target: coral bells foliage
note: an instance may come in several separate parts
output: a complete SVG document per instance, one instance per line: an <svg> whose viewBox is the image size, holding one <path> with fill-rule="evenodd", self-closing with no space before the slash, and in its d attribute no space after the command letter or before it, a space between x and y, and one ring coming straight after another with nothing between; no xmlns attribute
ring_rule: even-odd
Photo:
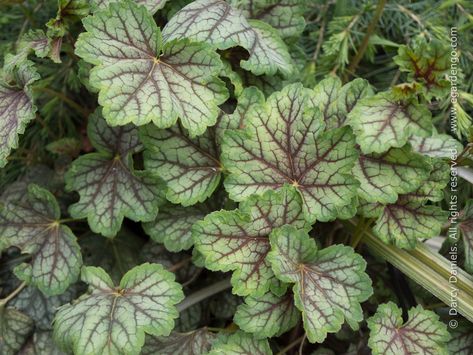
<svg viewBox="0 0 473 355"><path fill-rule="evenodd" d="M473 49L471 5L445 1L410 1L206 0L58 0L31 1L0 4L0 168L0 354L28 354L123 355L146 354L334 354L339 353L408 354L471 354L473 347L473 223L473 201L467 175L471 174L472 106ZM450 56L454 54L458 83L456 102L450 102ZM455 277L459 298L450 295L448 278ZM458 53L450 47L449 35L457 36ZM457 23L457 33L447 30Z"/></svg>

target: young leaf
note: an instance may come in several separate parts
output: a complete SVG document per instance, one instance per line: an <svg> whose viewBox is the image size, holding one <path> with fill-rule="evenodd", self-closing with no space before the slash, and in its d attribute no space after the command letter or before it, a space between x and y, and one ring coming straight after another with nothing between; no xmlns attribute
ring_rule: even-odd
<svg viewBox="0 0 473 355"><path fill-rule="evenodd" d="M222 146L222 161L230 173L225 182L225 186L232 199L240 202L252 194L260 194L265 191L280 188L283 184L288 183L296 187L302 197L305 216L310 221L317 219L321 221L333 220L337 217L339 209L350 204L359 184L350 173L358 156L355 146L355 139L350 129L345 127L322 133L324 128L321 112L315 107L313 93L297 84L287 86L281 91L270 96L265 105L257 106L247 122L245 131L227 131Z"/></svg>
<svg viewBox="0 0 473 355"><path fill-rule="evenodd" d="M286 332L295 326L300 317L299 311L295 307L292 294L290 292L280 298L269 291L267 294L257 298L249 296L245 299L245 303L239 306L234 316L234 321L243 331L254 334L254 337L259 338L276 337Z"/></svg>
<svg viewBox="0 0 473 355"><path fill-rule="evenodd" d="M95 65L90 77L90 84L100 90L99 103L104 107L103 115L111 125L122 125L132 122L137 125L142 125L151 121L161 128L171 127L180 118L183 126L194 136L202 134L208 126L215 124L218 113L217 105L225 101L227 94L223 83L216 77L221 70L222 64L217 54L204 44L190 42L186 40L177 40L162 44L160 31L153 18L144 7L138 6L130 1L111 4L107 9L101 10L83 20L87 32L80 34L76 44L76 53L86 61Z"/></svg>
<svg viewBox="0 0 473 355"><path fill-rule="evenodd" d="M301 200L296 191L291 187L285 186L280 192L269 191L259 197L254 196L241 203L239 210L214 212L206 216L204 220L195 224L192 230L196 250L205 257L205 266L211 270L226 271L234 270L232 278L233 293L244 296L246 295L261 296L271 288L279 293L284 289L276 281L269 264L265 259L270 248L268 236L274 228L290 223L300 228L308 229L308 225L303 218Z"/></svg>
<svg viewBox="0 0 473 355"><path fill-rule="evenodd" d="M11 150L18 146L18 135L23 134L27 124L35 117L36 107L33 102L32 92L30 86L40 78L32 62L26 61L19 64L12 69L13 73L5 72L0 72L0 168L6 165L8 156Z"/></svg>
<svg viewBox="0 0 473 355"><path fill-rule="evenodd" d="M273 75L278 71L287 76L291 74L293 70L292 61L286 46L275 29L263 22L256 20L247 20L242 13L223 0L197 0L186 6L171 18L163 30L163 38L166 43L176 39L184 37L197 41L205 41L219 49L226 49L231 47L240 46L249 51L249 59L240 61L240 66L256 75L268 74Z"/></svg>
<svg viewBox="0 0 473 355"><path fill-rule="evenodd" d="M187 206L202 202L210 196L219 184L223 167L220 162L220 148L223 132L227 129L232 128L236 129L243 125L243 121L254 105L264 100L263 96L256 88L249 88L244 90L240 97L236 110L231 114L227 114L222 111L217 120L217 124L213 127L208 128L206 132L198 137L192 138L188 131L179 125L169 129L161 130L151 125L145 126L141 131L141 136L146 149L144 156L144 162L146 169L157 174L166 182L168 189L166 197L169 201Z"/></svg>
<svg viewBox="0 0 473 355"><path fill-rule="evenodd" d="M230 335L225 334L221 334L219 338L214 343L211 350L207 355L231 355L235 354L268 355L273 354L266 339L259 340L248 334L241 331L238 331Z"/></svg>
<svg viewBox="0 0 473 355"><path fill-rule="evenodd" d="M434 40L428 43L423 39L418 39L413 42L412 47L404 45L400 46L398 50L398 55L393 58L394 62L399 66L399 70L405 72L409 72L408 79L421 83L420 87L428 100L434 97L442 98L450 87L450 82L445 79L445 75L450 71L450 51L440 41Z"/></svg>
<svg viewBox="0 0 473 355"><path fill-rule="evenodd" d="M345 319L353 329L357 329L359 322L363 319L363 315L360 303L368 299L372 293L371 280L365 272L366 263L362 257L354 252L352 248L341 245L334 245L318 251L315 241L309 237L305 231L299 230L290 224L277 229L270 235L271 251L267 257L277 278L284 282L294 283L293 291L297 308L302 312L304 328L310 342L323 342L328 332L338 332Z"/></svg>
<svg viewBox="0 0 473 355"><path fill-rule="evenodd" d="M241 11L246 18L261 20L269 24L274 28L277 29L282 37L292 37L297 36L304 30L305 24L304 15L305 0L283 0L273 1L261 0L257 1L237 0L231 0L230 2L233 6Z"/></svg>
<svg viewBox="0 0 473 355"><path fill-rule="evenodd" d="M403 325L402 312L392 301L379 306L376 314L367 321L370 332L370 336L368 344L374 355L382 355L435 354L441 355L448 354L446 343L450 337L446 325L439 321L439 317L432 311L425 310L420 306L410 309L408 313L409 319Z"/></svg>
<svg viewBox="0 0 473 355"><path fill-rule="evenodd" d="M414 134L423 137L427 137L431 135L432 131L432 125L431 114L427 107L412 100L408 100L402 101L395 98L393 94L388 92L382 92L374 96L362 99L349 114L349 124L352 126L359 144L363 153L367 154L374 153L382 153L393 147L403 147L407 142L409 137Z"/></svg>
<svg viewBox="0 0 473 355"><path fill-rule="evenodd" d="M412 146L413 150L430 157L439 158L451 158L452 154L452 151L456 152L457 154L463 150L462 144L453 138L449 135L445 134L435 134L430 137L424 137L412 136L409 138L409 142Z"/></svg>
<svg viewBox="0 0 473 355"><path fill-rule="evenodd" d="M401 148L393 148L386 152L381 154L360 155L358 161L353 170L354 175L360 183L360 187L358 193L360 197L369 202L394 203L397 199L399 194L411 192L419 187L425 179L429 177L431 166L428 159L422 157L421 155L413 153L409 146Z"/></svg>
<svg viewBox="0 0 473 355"><path fill-rule="evenodd" d="M78 191L81 198L78 202L70 206L70 213L75 218L87 218L90 226L93 231L108 237L114 237L119 230L125 216L136 221L151 221L156 217L163 190L160 180L147 171L135 171L133 167L132 154L140 150L141 145L138 140L137 128L132 125L116 127L109 127L98 111L89 117L88 132L88 137L98 152L83 155L74 161L66 175L66 189Z"/></svg>
<svg viewBox="0 0 473 355"><path fill-rule="evenodd" d="M358 102L360 100L365 97L372 96L373 92L368 82L363 79L356 79L342 86L341 80L336 77L328 77L317 84L314 89L315 96L314 101L322 113L326 125L326 129L331 129L341 127L344 125L348 115L353 109Z"/></svg>
<svg viewBox="0 0 473 355"><path fill-rule="evenodd" d="M27 316L13 308L7 308L3 306L0 306L0 353L3 355L13 355L18 354L18 352L26 341L28 336L33 329L33 321Z"/></svg>
<svg viewBox="0 0 473 355"><path fill-rule="evenodd" d="M190 355L207 354L210 349L211 345L214 340L214 333L209 332L207 328L202 328L186 333L178 333L174 332L167 337L147 337L145 344L141 352L141 355L153 355L157 354L162 355Z"/></svg>
<svg viewBox="0 0 473 355"><path fill-rule="evenodd" d="M27 263L23 263L14 268L14 272L17 277L31 285L38 287L43 293L50 296L63 293L69 285L77 280L82 262L80 248L72 231L67 226L60 224L60 209L55 197L48 191L36 185L29 185L26 199L9 201L0 209L0 249L15 246L21 249L22 253L29 254L32 259Z"/></svg>
<svg viewBox="0 0 473 355"><path fill-rule="evenodd" d="M132 269L123 276L119 286L115 286L110 278L103 269L94 267L83 267L81 279L89 285L89 292L78 299L72 304L68 304L60 307L56 315L54 325L54 337L56 342L65 349L71 350L78 355L125 354L139 354L140 350L144 343L145 333L157 336L169 335L174 325L174 320L179 315L175 305L184 298L180 285L175 282L173 274L163 269L162 265L145 263Z"/></svg>
<svg viewBox="0 0 473 355"><path fill-rule="evenodd" d="M156 12L164 7L168 1L169 0L135 0L134 2L139 5L140 5L144 6L151 14L157 13ZM106 8L112 3L119 2L118 0L91 0L91 6L93 11Z"/></svg>

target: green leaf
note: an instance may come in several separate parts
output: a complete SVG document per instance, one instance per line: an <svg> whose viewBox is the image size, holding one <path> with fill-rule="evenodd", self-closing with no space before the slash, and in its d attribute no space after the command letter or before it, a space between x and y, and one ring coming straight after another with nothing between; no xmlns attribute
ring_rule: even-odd
<svg viewBox="0 0 473 355"><path fill-rule="evenodd" d="M304 0L280 0L276 1L260 0L255 1L249 0L230 0L231 5L240 10L246 18L261 20L269 24L274 28L277 29L282 37L291 37L298 36L304 30L305 22L303 15L306 4Z"/></svg>
<svg viewBox="0 0 473 355"><path fill-rule="evenodd" d="M168 189L166 196L169 201L187 206L206 200L214 191L219 184L223 168L220 162L220 148L223 132L230 128L239 128L243 125L243 121L254 105L264 100L263 96L256 88L249 88L244 90L238 100L238 106L232 114L220 113L215 126L208 128L204 134L194 138L180 125L164 130L159 129L152 125L145 126L141 131L141 137L146 149L144 156L144 162L146 169L158 175L166 182Z"/></svg>
<svg viewBox="0 0 473 355"><path fill-rule="evenodd" d="M202 328L186 333L173 332L167 337L147 337L145 344L141 352L141 355L157 355L155 354L164 355L192 355L207 354L214 339L214 333L209 332L207 328Z"/></svg>
<svg viewBox="0 0 473 355"><path fill-rule="evenodd" d="M35 323L35 328L38 329L47 330L52 329L52 322L57 308L73 299L77 289L73 286L68 289L62 294L55 296L46 296L38 289L31 286L27 286L13 299L9 302L9 306L13 307L30 317Z"/></svg>
<svg viewBox="0 0 473 355"><path fill-rule="evenodd" d="M388 92L382 92L374 96L362 99L349 114L349 123L352 127L356 135L357 141L361 148L362 152L366 154L375 153L382 153L393 147L403 147L407 142L409 137L414 134L423 137L427 137L431 135L432 131L432 125L431 114L425 105L419 104L413 100L403 101L396 99L392 93Z"/></svg>
<svg viewBox="0 0 473 355"><path fill-rule="evenodd" d="M194 243L192 239L191 228L193 224L202 219L211 211L207 204L199 204L194 206L186 207L168 204L162 207L160 212L153 222L144 223L143 227L146 233L155 241L159 243L164 243L167 250L175 252L190 249Z"/></svg>
<svg viewBox="0 0 473 355"><path fill-rule="evenodd" d="M75 190L80 194L80 201L68 207L73 218L87 218L92 231L99 233L107 237L113 237L119 230L125 216L135 221L151 221L156 217L163 192L163 184L157 177L146 171L135 171L133 167L132 154L140 150L141 146L138 140L137 128L132 125L116 127L109 127L100 115L99 110L89 117L88 136L97 152L83 155L74 161L66 175L66 189L70 191Z"/></svg>
<svg viewBox="0 0 473 355"><path fill-rule="evenodd" d="M358 156L355 146L355 139L350 129L345 127L324 132L321 112L315 107L313 92L303 88L300 84L288 85L281 91L270 96L265 105L257 106L248 120L245 131L227 131L222 146L222 161L230 174L225 181L225 187L233 200L242 201L252 194L260 194L268 190L279 189L285 182L294 185L302 197L305 216L310 221L317 219L321 221L333 220L337 217L339 209L350 204L359 184L350 173Z"/></svg>
<svg viewBox="0 0 473 355"><path fill-rule="evenodd" d="M333 333L339 331L345 319L353 329L358 329L358 323L364 318L360 303L368 299L372 293L371 280L365 272L366 263L362 257L354 252L351 247L340 245L333 245L324 249L318 250L314 239L311 239L305 231L299 230L292 225L288 225L275 230L270 236L271 250L267 257L277 278L284 282L295 283L293 289L296 307L302 312L304 328L310 342L322 342L329 332Z"/></svg>
<svg viewBox="0 0 473 355"><path fill-rule="evenodd" d="M101 10L83 20L84 26L87 32L80 34L76 44L76 54L95 66L90 75L90 84L99 90L99 102L104 108L103 115L111 125L122 125L132 122L137 125L142 125L151 121L161 128L171 127L180 117L182 125L194 136L204 133L207 127L215 124L218 113L217 105L225 101L227 94L223 83L217 78L222 66L219 56L206 45L182 40L171 41L163 45L160 32L153 18L145 8L128 1L119 3L112 3L107 9Z"/></svg>
<svg viewBox="0 0 473 355"><path fill-rule="evenodd" d="M360 99L374 95L368 81L361 79L356 79L342 86L341 80L336 77L328 77L317 84L314 89L316 106L319 108L322 113L327 129L342 127L345 123L347 116L353 109Z"/></svg>
<svg viewBox="0 0 473 355"><path fill-rule="evenodd" d="M285 289L275 279L269 264L265 259L270 247L268 236L274 228L290 223L300 228L308 229L309 225L305 222L302 212L301 199L293 188L286 186L279 192L269 191L259 197L254 196L241 203L238 210L214 212L206 216L204 220L193 225L192 232L196 250L202 254L205 259L205 267L214 271L234 271L232 277L233 293L244 296L249 295L260 296L264 294L271 288L279 293Z"/></svg>
<svg viewBox="0 0 473 355"><path fill-rule="evenodd" d="M59 350L53 341L52 332L46 331L42 331L36 330L32 338L21 350L20 354L23 355L67 355Z"/></svg>
<svg viewBox="0 0 473 355"><path fill-rule="evenodd" d="M179 315L175 305L184 298L180 285L175 282L173 274L163 269L162 265L145 263L132 269L123 276L119 286L115 286L110 278L103 269L94 267L83 267L81 280L89 285L89 291L78 299L72 304L62 306L56 315L54 326L54 339L63 349L71 350L78 355L125 354L129 355L138 354L144 343L145 333L157 336L169 335L174 325L174 320Z"/></svg>
<svg viewBox="0 0 473 355"><path fill-rule="evenodd" d="M151 14L155 14L156 12L164 7L169 0L135 0L134 2L139 5L141 5L145 7ZM118 0L91 0L91 4L93 11L106 8L112 3L119 2Z"/></svg>
<svg viewBox="0 0 473 355"><path fill-rule="evenodd" d="M273 75L278 71L288 77L293 71L292 61L286 46L279 36L278 32L268 24L257 20L247 20L241 12L222 0L197 0L186 6L172 17L163 30L163 39L167 42L184 37L197 41L205 41L219 49L227 49L231 47L240 46L249 51L249 59L240 61L240 66L256 75L268 74Z"/></svg>
<svg viewBox="0 0 473 355"><path fill-rule="evenodd" d="M421 185L423 181L429 177L431 168L428 158L424 158L420 155L412 152L410 146L406 146L402 148L393 148L386 152L381 154L360 155L358 161L353 170L354 175L360 183L360 187L358 193L360 197L369 202L392 203L396 202L399 194L407 193L416 189Z"/></svg>
<svg viewBox="0 0 473 355"><path fill-rule="evenodd" d="M300 318L300 314L294 304L293 296L290 292L281 297L278 297L270 292L258 298L252 297L247 297L244 304L239 306L234 316L234 321L244 332L253 333L256 338L276 337L286 332L295 326Z"/></svg>
<svg viewBox="0 0 473 355"><path fill-rule="evenodd" d="M462 144L453 138L449 135L445 134L435 134L430 137L424 137L412 136L409 138L409 142L413 148L413 150L424 155L436 158L451 158L453 151L457 154L463 150Z"/></svg>
<svg viewBox="0 0 473 355"><path fill-rule="evenodd" d="M402 312L392 301L379 306L376 314L367 321L370 332L370 336L368 344L374 355L380 355L437 354L439 355L448 354L446 343L450 337L446 325L439 321L439 317L432 311L425 310L420 306L412 308L408 311L408 319L403 325Z"/></svg>
<svg viewBox="0 0 473 355"><path fill-rule="evenodd" d="M3 355L13 355L18 354L18 352L26 341L28 336L33 329L33 321L27 316L13 308L5 308L4 306L0 306L0 353Z"/></svg>
<svg viewBox="0 0 473 355"><path fill-rule="evenodd" d="M30 86L41 77L37 73L33 63L28 60L19 64L12 69L13 73L3 72L0 71L0 168L6 165L8 156L11 150L18 147L18 135L23 133L28 123L35 118L36 107L33 102L32 91Z"/></svg>
<svg viewBox="0 0 473 355"><path fill-rule="evenodd" d="M248 334L241 331L238 331L230 335L222 334L219 337L214 343L211 350L207 355L250 355L270 355L272 352L266 339L259 340Z"/></svg>
<svg viewBox="0 0 473 355"><path fill-rule="evenodd" d="M48 191L36 185L29 185L27 199L8 201L0 210L0 249L15 246L21 249L22 253L29 254L31 258L29 262L18 265L14 270L16 276L29 284L37 287L46 295L55 295L63 293L69 285L77 280L82 262L79 246L73 233L68 227L60 223L60 209L55 197Z"/></svg>
<svg viewBox="0 0 473 355"><path fill-rule="evenodd" d="M421 186L416 190L406 194L399 196L398 200L394 203L383 206L379 204L373 204L369 207L365 206L364 211L366 216L378 218L373 229L374 234L387 243L391 243L401 248L405 248L410 249L415 247L417 239L430 238L439 235L443 224L447 221L449 213L434 205L425 205L427 201L439 201L443 199L443 189L447 183L449 178L449 169L447 164L435 159L433 169L428 179L423 181ZM371 212L366 211L371 208Z"/></svg>
<svg viewBox="0 0 473 355"><path fill-rule="evenodd" d="M473 351L473 325L469 322L465 320L461 320L457 328L450 330L451 338L448 344L448 350L450 354L461 355L470 355Z"/></svg>

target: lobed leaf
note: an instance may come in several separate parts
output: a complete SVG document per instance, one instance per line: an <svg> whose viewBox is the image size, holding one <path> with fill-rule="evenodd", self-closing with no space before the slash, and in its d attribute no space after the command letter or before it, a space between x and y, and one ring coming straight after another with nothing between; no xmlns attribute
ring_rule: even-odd
<svg viewBox="0 0 473 355"><path fill-rule="evenodd" d="M293 188L285 186L280 192L270 191L258 197L254 196L241 203L238 210L214 212L206 216L204 220L195 224L192 229L192 233L196 250L203 255L205 268L216 271L233 271L232 281L233 293L243 296L247 295L260 296L266 293L270 288L276 293L280 294L286 288L277 282L266 258L270 248L268 236L274 228L287 224L292 224L300 228L310 228L303 218L301 199Z"/></svg>
<svg viewBox="0 0 473 355"><path fill-rule="evenodd" d="M222 161L230 174L225 181L225 186L232 199L240 202L253 194L260 194L268 190L277 189L287 183L296 187L302 198L305 217L310 221L317 219L321 221L333 220L337 217L341 208L350 204L359 184L350 173L358 156L355 146L355 139L349 128L345 127L324 132L321 112L315 107L313 92L303 88L300 84L288 85L281 91L270 96L265 105L257 106L248 120L245 131L227 131L222 146Z"/></svg>
<svg viewBox="0 0 473 355"><path fill-rule="evenodd" d="M182 355L194 355L205 354L209 351L213 341L214 341L214 334L210 332L207 328L202 328L185 333L172 332L168 337L147 337L146 341L141 353L143 355L153 355L157 354L162 355L173 355L177 354Z"/></svg>
<svg viewBox="0 0 473 355"><path fill-rule="evenodd" d="M267 257L277 278L284 282L295 283L293 289L296 307L301 311L305 330L310 342L322 342L329 332L333 333L339 331L345 319L353 329L358 329L358 323L364 318L360 303L368 299L372 293L371 280L365 272L366 263L362 257L354 252L351 247L340 245L333 245L327 248L318 250L315 240L311 239L305 231L299 230L290 224L277 229L270 235L271 251Z"/></svg>
<svg viewBox="0 0 473 355"><path fill-rule="evenodd" d="M16 355L26 341L34 326L33 322L29 317L13 308L6 308L3 304L0 308L0 353L3 355Z"/></svg>
<svg viewBox="0 0 473 355"><path fill-rule="evenodd" d="M35 118L36 107L33 102L31 85L40 78L34 67L33 63L29 61L22 61L17 65L13 65L12 72L0 72L0 168L6 165L8 156L11 150L18 147L18 135L23 134L27 124Z"/></svg>
<svg viewBox="0 0 473 355"><path fill-rule="evenodd" d="M450 136L446 134L435 134L430 137L424 137L412 136L409 138L409 142L412 146L414 151L430 157L437 158L451 158L453 152L460 153L463 149L462 144L455 139Z"/></svg>
<svg viewBox="0 0 473 355"><path fill-rule="evenodd" d="M251 335L238 330L237 332L230 335L222 334L220 336L214 343L208 355L216 355L220 354L227 355L244 355L248 354L257 355L268 355L273 354L266 339L256 339Z"/></svg>
<svg viewBox="0 0 473 355"><path fill-rule="evenodd" d="M120 282L119 286L115 286L110 278L103 269L94 267L83 267L81 279L90 286L88 293L83 295L72 304L68 304L61 307L56 314L54 326L54 339L64 350L70 350L79 355L86 354L90 355L113 354L139 354L144 343L145 333L156 336L169 335L174 325L174 320L179 315L175 305L184 298L180 285L175 282L173 274L163 269L162 265L145 263L132 269L125 274Z"/></svg>
<svg viewBox="0 0 473 355"><path fill-rule="evenodd" d="M124 125L131 122L137 125L142 125L151 121L161 128L171 127L180 117L182 125L190 131L192 136L203 134L207 127L215 124L218 113L217 105L226 100L227 94L223 83L217 78L222 66L219 56L206 45L185 40L170 41L163 46L160 32L153 18L146 9L131 2L111 3L108 8L99 11L83 20L84 26L87 31L79 36L76 45L76 53L86 61L96 66L90 73L90 84L99 90L99 102L103 107L103 115L111 125Z"/></svg>
<svg viewBox="0 0 473 355"><path fill-rule="evenodd" d="M431 135L433 127L430 112L425 105L419 104L412 100L398 100L391 92L381 92L374 96L362 99L348 115L348 121L355 133L357 141L361 149L364 154L377 153L382 153L393 147L399 148L405 145L410 137L414 134L421 137L427 137Z"/></svg>
<svg viewBox="0 0 473 355"><path fill-rule="evenodd" d="M243 331L254 334L254 337L258 338L277 337L293 328L299 320L300 316L298 311L294 304L293 296L290 292L280 297L269 292L260 297L249 297L245 298L245 303L239 306L234 316L234 321Z"/></svg>
<svg viewBox="0 0 473 355"><path fill-rule="evenodd" d="M379 306L376 314L367 321L370 332L370 337L368 343L374 355L395 355L420 354L425 355L429 354L436 355L448 354L446 343L450 338L446 325L439 321L439 317L432 311L425 310L420 306L412 308L408 311L408 319L403 325L402 312L392 301Z"/></svg>
<svg viewBox="0 0 473 355"><path fill-rule="evenodd" d="M79 246L73 233L68 227L60 223L60 209L55 197L48 191L36 185L29 185L26 198L9 200L0 210L0 248L4 249L13 246L17 247L24 253L32 257L28 263L23 263L15 267L14 272L17 277L31 285L38 287L44 294L49 296L61 294L67 289L69 285L77 280L82 263L82 259Z"/></svg>
<svg viewBox="0 0 473 355"><path fill-rule="evenodd" d="M136 127L132 125L116 127L109 127L100 115L100 110L89 117L88 135L93 145L99 152L83 155L74 161L66 174L66 189L70 191L75 190L80 194L80 200L69 207L71 215L75 218L87 218L92 231L99 233L107 237L114 237L119 230L125 216L136 221L151 221L156 217L163 190L162 182L148 171L135 171L133 167L132 154L140 149Z"/></svg>
<svg viewBox="0 0 473 355"><path fill-rule="evenodd" d="M151 14L155 14L156 12L164 7L168 1L169 0L135 0L134 2L139 5L141 5L145 7ZM111 3L120 2L117 0L91 0L91 7L93 11L94 11L107 8Z"/></svg>
<svg viewBox="0 0 473 355"><path fill-rule="evenodd" d="M232 5L222 0L197 0L184 7L172 17L163 30L163 38L166 43L179 38L189 38L196 41L204 41L219 49L227 49L231 47L241 46L249 52L249 59L240 61L240 66L256 75L268 74L272 75L279 71L287 77L293 72L292 62L286 46L275 29L260 20L247 20L241 11L232 7Z"/></svg>

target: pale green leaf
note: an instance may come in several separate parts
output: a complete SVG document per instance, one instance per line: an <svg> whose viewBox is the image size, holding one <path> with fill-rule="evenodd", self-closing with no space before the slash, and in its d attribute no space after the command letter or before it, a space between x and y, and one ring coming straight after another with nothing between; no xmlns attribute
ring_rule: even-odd
<svg viewBox="0 0 473 355"><path fill-rule="evenodd" d="M249 59L240 61L240 66L256 75L266 74L273 75L278 71L287 76L293 71L292 61L285 44L281 39L277 31L269 25L259 20L247 20L241 11L222 0L196 0L182 9L170 19L163 31L163 39L167 42L184 37L197 41L205 41L219 49L226 49L231 47L240 46L249 51Z"/></svg>
<svg viewBox="0 0 473 355"><path fill-rule="evenodd" d="M151 121L161 128L171 127L180 117L182 125L190 131L193 136L202 134L208 126L215 124L218 113L217 105L226 100L227 93L223 83L217 78L222 66L219 56L206 45L182 40L171 41L163 45L160 32L153 18L146 9L131 2L111 3L108 8L99 11L83 20L86 31L79 36L76 45L76 53L85 60L95 66L90 75L90 84L99 90L99 102L103 107L104 116L111 125L122 125L132 122L137 125L142 125Z"/></svg>
<svg viewBox="0 0 473 355"><path fill-rule="evenodd" d="M52 332L48 331L42 331L36 330L32 337L29 341L20 351L19 355L66 355L56 345L53 340L53 336Z"/></svg>
<svg viewBox="0 0 473 355"><path fill-rule="evenodd" d="M430 137L424 137L412 136L409 138L409 142L412 146L413 150L425 155L436 158L451 158L453 153L457 156L463 149L462 144L452 137L446 134L435 134Z"/></svg>
<svg viewBox="0 0 473 355"><path fill-rule="evenodd" d="M36 108L33 102L32 92L30 85L40 78L32 62L28 61L24 61L13 68L12 73L0 72L0 168L6 165L10 151L18 146L18 135L23 134L27 124L35 117Z"/></svg>
<svg viewBox="0 0 473 355"><path fill-rule="evenodd" d="M341 80L336 77L328 77L317 84L314 89L315 96L313 100L322 113L327 129L342 127L344 125L348 115L353 109L358 102L360 100L365 97L372 96L373 92L368 82L362 79L356 79L342 86Z"/></svg>
<svg viewBox="0 0 473 355"><path fill-rule="evenodd" d="M215 335L206 328L201 328L199 329L185 333L172 332L168 337L147 337L145 344L140 355L198 355L205 354L209 351Z"/></svg>
<svg viewBox="0 0 473 355"><path fill-rule="evenodd" d="M240 10L246 18L256 19L261 20L269 24L274 28L277 29L282 37L291 37L299 35L304 30L305 22L303 15L306 4L306 0L283 0L271 1L265 0L230 0L231 5Z"/></svg>
<svg viewBox="0 0 473 355"><path fill-rule="evenodd" d="M239 306L234 316L234 321L243 331L254 334L254 337L259 338L276 337L286 332L295 326L301 316L298 310L295 306L292 293L290 292L280 297L269 292L261 297L249 297L245 298L245 303Z"/></svg>
<svg viewBox="0 0 473 355"><path fill-rule="evenodd" d="M206 216L204 220L195 224L192 231L196 250L205 257L205 267L215 271L233 271L232 282L234 293L240 295L249 295L260 296L264 294L271 288L281 291L281 286L275 279L269 264L265 259L270 247L268 236L274 228L290 223L300 228L308 229L308 225L303 218L301 199L293 188L285 186L280 192L269 191L259 197L254 196L241 203L238 210L214 212Z"/></svg>
<svg viewBox="0 0 473 355"><path fill-rule="evenodd" d="M446 344L450 337L446 325L439 321L438 315L431 311L425 310L420 306L412 308L408 311L408 319L403 325L402 312L392 301L379 306L376 314L367 321L370 332L370 336L368 344L372 351L373 355L409 355L413 354L426 355L444 355L448 354Z"/></svg>
<svg viewBox="0 0 473 355"><path fill-rule="evenodd" d="M430 136L433 128L431 114L425 105L417 103L413 100L403 101L396 99L392 93L387 92L383 92L374 96L362 99L349 114L349 123L353 128L358 143L365 154L374 153L382 153L393 147L403 147L407 142L409 137L413 135L424 137Z"/></svg>
<svg viewBox="0 0 473 355"><path fill-rule="evenodd" d="M364 318L360 303L368 299L372 293L371 280L365 272L366 263L362 257L354 252L351 247L340 245L333 245L327 248L318 250L314 239L311 239L305 231L296 229L292 224L275 230L270 236L271 244L271 251L267 257L275 274L281 281L295 284L293 288L296 306L302 313L304 328L310 342L321 342L326 338L327 334L339 331L345 319L353 329L358 329L358 323Z"/></svg>
<svg viewBox="0 0 473 355"><path fill-rule="evenodd" d="M239 331L230 335L222 334L219 337L214 343L211 350L207 355L271 355L272 352L266 339L257 340L252 335Z"/></svg>
<svg viewBox="0 0 473 355"><path fill-rule="evenodd" d="M29 317L13 308L6 308L2 305L0 308L0 353L3 355L16 355L26 341L28 336L33 329L33 322Z"/></svg>
<svg viewBox="0 0 473 355"><path fill-rule="evenodd" d="M115 286L110 278L103 269L94 267L83 267L82 272L82 280L89 285L89 291L71 304L62 306L56 315L54 326L54 337L56 342L65 349L71 350L78 355L126 355L139 354L144 343L145 333L157 336L168 336L174 326L174 320L179 315L175 305L184 298L180 285L175 282L173 274L163 269L162 265L145 263L132 269L123 276L119 286Z"/></svg>
<svg viewBox="0 0 473 355"><path fill-rule="evenodd" d="M27 263L23 263L15 267L14 271L17 277L39 288L45 295L55 295L63 293L69 285L77 280L82 262L80 249L75 236L69 228L59 222L60 212L58 203L53 195L48 191L36 185L30 185L27 192L27 199L9 201L0 208L0 245L4 248L12 246L20 248L22 252L31 256L31 260Z"/></svg>
<svg viewBox="0 0 473 355"><path fill-rule="evenodd" d="M297 84L287 86L280 92L275 93L269 97L265 105L257 106L247 121L245 131L227 131L222 146L222 161L230 174L225 181L225 186L231 198L237 201L245 200L248 196L279 188L286 183L294 185L302 197L305 216L310 221L317 219L323 221L333 220L337 217L339 209L350 204L359 184L350 173L358 156L355 146L355 139L350 129L345 127L324 132L321 112L314 105L314 93Z"/></svg>
<svg viewBox="0 0 473 355"><path fill-rule="evenodd" d="M459 355L471 355L473 352L473 325L469 322L465 320L460 320L456 329L450 330L451 338L448 344L448 350L450 354Z"/></svg>
<svg viewBox="0 0 473 355"><path fill-rule="evenodd" d="M411 192L419 187L430 175L431 165L428 159L423 157L419 154L413 153L409 145L402 148L393 148L386 152L381 154L360 155L358 161L353 170L354 175L360 183L360 187L358 191L359 196L368 202L393 203L397 200L399 194Z"/></svg>
<svg viewBox="0 0 473 355"><path fill-rule="evenodd" d="M143 6L153 14L164 7L169 0L135 0L136 4L141 5ZM111 3L119 2L119 0L91 0L91 6L94 12L95 11L99 9L107 8Z"/></svg>
<svg viewBox="0 0 473 355"><path fill-rule="evenodd" d="M78 191L81 200L69 207L71 215L75 218L87 218L92 231L111 238L119 231L124 217L137 221L151 221L156 217L158 209L164 190L162 182L152 174L146 171L134 171L132 155L140 149L136 127L132 125L116 127L109 127L98 111L89 117L88 136L97 152L83 155L74 161L66 175L66 189Z"/></svg>

